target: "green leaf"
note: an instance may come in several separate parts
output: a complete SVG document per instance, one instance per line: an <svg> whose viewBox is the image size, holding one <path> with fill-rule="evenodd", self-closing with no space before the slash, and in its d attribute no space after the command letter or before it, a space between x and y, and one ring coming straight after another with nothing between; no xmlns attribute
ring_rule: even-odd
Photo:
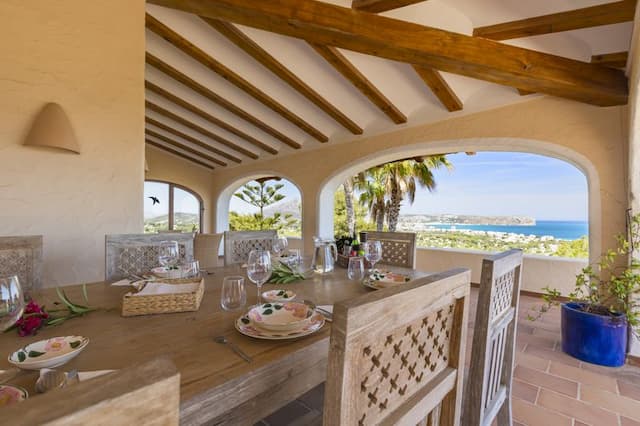
<svg viewBox="0 0 640 426"><path fill-rule="evenodd" d="M80 341L73 341L75 342L70 342L70 347L74 349L81 345L82 342Z"/></svg>
<svg viewBox="0 0 640 426"><path fill-rule="evenodd" d="M265 308L269 308L273 306L269 303L265 304L264 305Z"/></svg>
<svg viewBox="0 0 640 426"><path fill-rule="evenodd" d="M273 310L271 309L267 309L263 311L263 315L269 315L273 313Z"/></svg>
<svg viewBox="0 0 640 426"><path fill-rule="evenodd" d="M248 318L244 317L242 317L241 320L242 323L246 325L250 323L250 320Z"/></svg>
<svg viewBox="0 0 640 426"><path fill-rule="evenodd" d="M26 358L26 356L25 352L21 351L19 351L17 355L19 363L20 362L24 362Z"/></svg>
<svg viewBox="0 0 640 426"><path fill-rule="evenodd" d="M33 351L33 350L28 352L28 356L31 358L35 358L41 356L45 354L45 352Z"/></svg>
<svg viewBox="0 0 640 426"><path fill-rule="evenodd" d="M282 306L280 305L276 305L273 307L277 310L283 309L282 308Z"/></svg>

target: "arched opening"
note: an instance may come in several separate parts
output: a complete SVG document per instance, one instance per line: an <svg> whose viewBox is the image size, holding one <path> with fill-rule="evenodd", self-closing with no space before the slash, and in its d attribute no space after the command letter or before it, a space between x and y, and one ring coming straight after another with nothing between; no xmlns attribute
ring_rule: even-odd
<svg viewBox="0 0 640 426"><path fill-rule="evenodd" d="M480 152L484 151L505 152L519 152L537 154L562 160L576 167L586 177L588 189L588 207L589 259L596 259L601 249L601 221L599 185L599 179L595 167L587 158L569 149L549 143L534 140L497 138L487 139L483 138L447 141L427 142L398 148L394 148L373 154L353 162L335 173L324 182L318 194L317 230L318 234L327 237L333 236L334 232L333 220L334 198L335 192L345 180L363 170L385 163L407 158L451 152Z"/></svg>
<svg viewBox="0 0 640 426"><path fill-rule="evenodd" d="M144 233L151 233L169 231L194 232L202 232L204 206L201 196L190 189L175 183L158 180L145 180L144 187Z"/></svg>

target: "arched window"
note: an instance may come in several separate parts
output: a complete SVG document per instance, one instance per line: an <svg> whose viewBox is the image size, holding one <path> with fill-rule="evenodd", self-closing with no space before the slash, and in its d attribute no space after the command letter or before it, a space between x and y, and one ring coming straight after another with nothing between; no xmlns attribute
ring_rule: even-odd
<svg viewBox="0 0 640 426"><path fill-rule="evenodd" d="M153 180L146 180L144 186L144 233L152 233L164 231L202 232L203 203L200 196L187 188L173 183Z"/></svg>

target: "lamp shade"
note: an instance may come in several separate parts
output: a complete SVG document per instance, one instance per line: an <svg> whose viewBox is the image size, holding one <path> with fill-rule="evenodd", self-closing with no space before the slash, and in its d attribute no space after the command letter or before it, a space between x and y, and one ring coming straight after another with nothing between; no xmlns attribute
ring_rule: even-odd
<svg viewBox="0 0 640 426"><path fill-rule="evenodd" d="M35 119L23 145L56 148L80 154L81 150L72 128L69 120L66 114L60 105L56 103L49 103L44 106Z"/></svg>

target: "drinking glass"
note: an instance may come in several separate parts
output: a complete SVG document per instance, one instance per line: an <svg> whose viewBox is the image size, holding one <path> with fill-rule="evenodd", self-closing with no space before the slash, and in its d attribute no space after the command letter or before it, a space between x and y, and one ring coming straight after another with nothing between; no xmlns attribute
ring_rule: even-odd
<svg viewBox="0 0 640 426"><path fill-rule="evenodd" d="M299 270L301 263L302 260L299 249L290 249L288 253L287 259L286 262L290 269L295 272Z"/></svg>
<svg viewBox="0 0 640 426"><path fill-rule="evenodd" d="M240 309L246 305L246 294L244 277L240 276L230 276L228 277L224 277L222 287L221 298L220 302L223 309L229 311L234 311Z"/></svg>
<svg viewBox="0 0 640 426"><path fill-rule="evenodd" d="M11 276L4 278L0 278L0 330L6 330L13 325L22 315L25 307L25 303L22 290L17 276Z"/></svg>
<svg viewBox="0 0 640 426"><path fill-rule="evenodd" d="M177 241L161 241L159 248L159 255L158 259L161 266L166 267L175 267L179 259L179 247Z"/></svg>
<svg viewBox="0 0 640 426"><path fill-rule="evenodd" d="M250 281L256 284L257 288L257 304L261 304L261 286L271 277L272 269L271 256L269 250L252 250L249 255L247 266L247 275Z"/></svg>
<svg viewBox="0 0 640 426"><path fill-rule="evenodd" d="M272 244L272 249L273 251L275 256L280 257L285 251L288 245L288 241L286 237L275 237Z"/></svg>
<svg viewBox="0 0 640 426"><path fill-rule="evenodd" d="M199 261L191 258L182 262L181 268L182 276L185 278L194 278L199 276L200 269L199 268Z"/></svg>
<svg viewBox="0 0 640 426"><path fill-rule="evenodd" d="M348 264L347 275L350 280L361 281L364 279L364 261L362 257L351 257Z"/></svg>
<svg viewBox="0 0 640 426"><path fill-rule="evenodd" d="M371 272L373 272L375 265L382 257L382 246L380 241L367 241L364 245L364 249L365 257L371 266Z"/></svg>

